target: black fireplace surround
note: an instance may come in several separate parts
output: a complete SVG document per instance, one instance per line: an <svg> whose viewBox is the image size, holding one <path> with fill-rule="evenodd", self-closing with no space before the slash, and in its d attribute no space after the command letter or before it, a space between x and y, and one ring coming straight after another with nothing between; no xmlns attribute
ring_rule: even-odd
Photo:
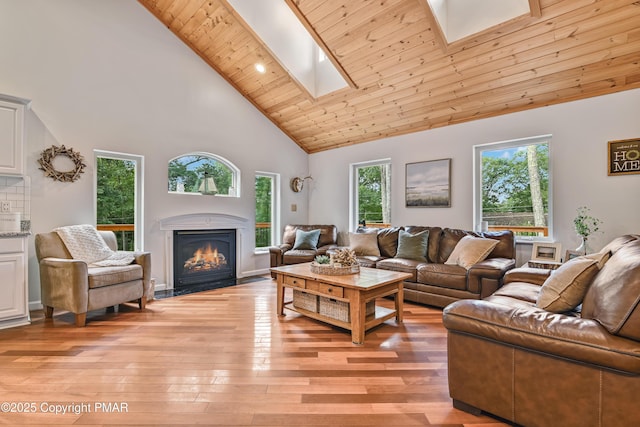
<svg viewBox="0 0 640 427"><path fill-rule="evenodd" d="M236 229L217 229L213 230L173 230L174 288L182 288L203 283L223 281L236 278Z"/></svg>

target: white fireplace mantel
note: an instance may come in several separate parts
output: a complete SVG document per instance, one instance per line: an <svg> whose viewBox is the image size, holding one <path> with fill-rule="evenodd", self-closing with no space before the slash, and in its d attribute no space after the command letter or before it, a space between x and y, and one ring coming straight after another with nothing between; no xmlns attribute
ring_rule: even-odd
<svg viewBox="0 0 640 427"><path fill-rule="evenodd" d="M164 218L159 220L159 226L160 230L165 231L165 270L167 283L165 288L170 289L174 289L173 252L173 231L178 230L202 230L225 229L236 229L236 277L241 278L241 270L243 233L250 223L248 219L228 214L212 213L195 213L175 216Z"/></svg>
<svg viewBox="0 0 640 427"><path fill-rule="evenodd" d="M246 229L249 223L248 219L232 215L216 213L194 213L175 216L170 217L159 220L161 230L171 231L176 230L211 229Z"/></svg>

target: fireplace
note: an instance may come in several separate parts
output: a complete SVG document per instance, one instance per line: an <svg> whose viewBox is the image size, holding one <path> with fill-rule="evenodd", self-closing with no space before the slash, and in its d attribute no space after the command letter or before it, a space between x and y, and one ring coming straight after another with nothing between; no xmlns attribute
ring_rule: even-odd
<svg viewBox="0 0 640 427"><path fill-rule="evenodd" d="M197 284L222 281L236 278L236 229L208 229L204 230L173 230L174 288L182 288Z"/></svg>

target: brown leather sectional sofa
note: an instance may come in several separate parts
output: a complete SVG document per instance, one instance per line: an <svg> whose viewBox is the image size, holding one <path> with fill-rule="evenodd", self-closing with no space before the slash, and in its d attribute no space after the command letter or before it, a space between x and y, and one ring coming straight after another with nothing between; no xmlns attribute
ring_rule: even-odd
<svg viewBox="0 0 640 427"><path fill-rule="evenodd" d="M487 299L459 301L446 307L443 313L444 324L448 331L448 369L450 394L456 407L472 412L485 411L521 425L530 426L640 426L638 399L640 395L640 235L625 235L613 241L602 250L611 253L611 257L595 274L579 307L569 312L553 313L536 305L541 286L552 272L542 269L518 268L506 273L504 286Z"/></svg>
<svg viewBox="0 0 640 427"><path fill-rule="evenodd" d="M515 266L515 239L512 231L486 232L482 233L458 229L422 226L404 226L388 228L374 228L360 227L356 232L363 233L376 233L380 256L357 256L361 266L411 273L413 277L404 282L404 300L442 307L461 299L481 299L490 295L501 286L504 274ZM467 269L458 265L449 265L445 263L459 241L467 235L498 240L498 244L485 259ZM427 229L429 233L426 262L410 259L396 258L400 229L415 235Z"/></svg>

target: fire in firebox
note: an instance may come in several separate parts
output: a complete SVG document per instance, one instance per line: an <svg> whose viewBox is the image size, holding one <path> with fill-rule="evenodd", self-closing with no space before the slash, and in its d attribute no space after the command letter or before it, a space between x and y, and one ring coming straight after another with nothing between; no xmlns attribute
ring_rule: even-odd
<svg viewBox="0 0 640 427"><path fill-rule="evenodd" d="M184 273L188 274L206 271L216 270L222 268L227 265L227 261L225 255L219 252L217 248L212 248L209 243L205 248L200 248L195 251L192 257L184 262Z"/></svg>

